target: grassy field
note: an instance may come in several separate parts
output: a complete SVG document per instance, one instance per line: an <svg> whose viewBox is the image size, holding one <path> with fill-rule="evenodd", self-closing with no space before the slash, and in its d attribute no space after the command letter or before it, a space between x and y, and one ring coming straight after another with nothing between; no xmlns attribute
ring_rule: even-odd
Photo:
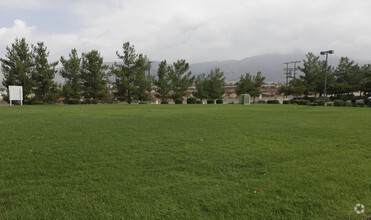
<svg viewBox="0 0 371 220"><path fill-rule="evenodd" d="M285 218L300 219L304 218L363 219L371 216L371 108L329 107L314 107L290 105L257 105L248 106L234 105L91 105L61 106L26 106L0 107L0 219L55 219L90 219L125 218L176 219L233 218L237 219L256 218ZM365 213L357 215L353 207L358 203L365 205Z"/></svg>

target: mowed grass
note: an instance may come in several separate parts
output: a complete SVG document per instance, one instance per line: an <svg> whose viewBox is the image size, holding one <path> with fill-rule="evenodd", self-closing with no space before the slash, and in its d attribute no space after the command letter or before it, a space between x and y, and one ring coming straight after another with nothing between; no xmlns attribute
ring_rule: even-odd
<svg viewBox="0 0 371 220"><path fill-rule="evenodd" d="M0 107L0 219L137 219L221 219L225 218L246 219L306 218L363 219L371 215L371 108L329 107L313 107L290 105L267 105L258 104L249 106L233 105L118 105L26 106ZM365 213L357 215L353 207L358 203L365 205Z"/></svg>

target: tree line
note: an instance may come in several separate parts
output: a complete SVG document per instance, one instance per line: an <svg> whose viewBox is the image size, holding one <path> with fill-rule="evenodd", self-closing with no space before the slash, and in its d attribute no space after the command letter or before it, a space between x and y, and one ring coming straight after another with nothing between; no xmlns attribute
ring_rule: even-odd
<svg viewBox="0 0 371 220"><path fill-rule="evenodd" d="M367 97L371 96L371 64L360 65L351 60L347 57L341 57L338 65L335 67L326 64L326 60L320 60L320 56L316 56L312 53L308 53L305 60L303 60L303 66L298 68L304 75L290 81L289 85L280 86L280 92L287 96L292 95L298 97L308 97L309 95L323 97L325 86L325 73L327 70L327 80L326 93L333 97L352 96L356 92L360 92L362 97Z"/></svg>
<svg viewBox="0 0 371 220"><path fill-rule="evenodd" d="M61 57L59 61L49 63L49 52L43 41L30 46L23 37L16 40L11 46L6 48L5 58L0 58L1 66L4 77L2 84L7 88L11 85L23 86L23 100L27 103L55 103L59 97L63 97L65 102L83 99L85 103L108 102L112 99L110 92L114 91L112 96L116 100L131 103L135 100L146 101L151 99L151 90L156 90L155 96L164 103L171 99L175 101L191 95L186 90L191 86L195 86L197 91L191 94L198 99L221 99L225 91L225 80L224 73L218 68L213 69L208 75L204 73L197 76L193 76L188 62L183 59L169 65L165 59L160 63L156 76L148 74L151 67L151 63L147 56L136 52L134 46L127 42L123 44L121 52L116 51L116 55L120 62L115 62L110 66L104 64L103 59L98 50L92 50L79 55L76 49L72 49L68 57ZM260 88L265 79L259 72L255 77L247 73L245 77L241 76L241 80L237 84L237 94L248 93L255 97L261 93ZM56 67L59 62L62 66L60 73L65 82L63 85L55 83L53 80L57 72ZM3 99L8 101L8 96L3 94Z"/></svg>

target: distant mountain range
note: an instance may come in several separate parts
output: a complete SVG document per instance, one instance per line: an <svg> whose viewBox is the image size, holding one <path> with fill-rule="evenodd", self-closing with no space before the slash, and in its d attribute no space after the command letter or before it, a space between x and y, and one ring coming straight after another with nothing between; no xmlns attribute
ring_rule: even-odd
<svg viewBox="0 0 371 220"><path fill-rule="evenodd" d="M296 61L301 61L301 62L305 59L305 54L297 53L293 53L291 54L282 55L280 54L268 54L257 56L250 57L240 60L216 61L205 62L197 63L190 64L190 71L195 75L204 73L208 74L212 69L216 68L220 68L221 71L223 71L227 82L234 82L238 81L241 75L245 75L245 73L255 74L258 72L262 72L262 75L266 77L265 83L280 83L285 82L284 68L286 68L285 62ZM329 58L329 65L337 66L340 58L341 57L331 56ZM154 76L157 72L158 66L160 62L158 61L153 61L152 66L150 72ZM58 74L56 74L55 81L60 83L64 82L63 78ZM106 62L107 65L112 65L114 62ZM2 81L3 76L0 72L0 80ZM355 61L361 64L366 63L364 62ZM303 63L299 63L298 66L302 66ZM320 57L323 59L325 57Z"/></svg>

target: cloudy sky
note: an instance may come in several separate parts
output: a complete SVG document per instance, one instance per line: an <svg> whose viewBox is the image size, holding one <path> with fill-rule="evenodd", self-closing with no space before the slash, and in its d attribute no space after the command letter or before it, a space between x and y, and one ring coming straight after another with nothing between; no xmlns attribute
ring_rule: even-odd
<svg viewBox="0 0 371 220"><path fill-rule="evenodd" d="M0 0L0 57L4 57L6 45L11 45L15 38L25 38L30 45L42 40L49 48L51 61L58 60L60 56L67 56L72 47L81 52L95 49L100 51L105 61L116 61L115 50L121 51L122 44L127 41L135 45L137 52L145 54L152 60L161 60L166 59L171 62L183 58L192 63L207 61L237 59L270 53L286 54L296 52L304 53L311 52L318 53L322 50L334 49L337 56L347 56L357 60L371 60L371 0L204 0L42 0Z"/></svg>

